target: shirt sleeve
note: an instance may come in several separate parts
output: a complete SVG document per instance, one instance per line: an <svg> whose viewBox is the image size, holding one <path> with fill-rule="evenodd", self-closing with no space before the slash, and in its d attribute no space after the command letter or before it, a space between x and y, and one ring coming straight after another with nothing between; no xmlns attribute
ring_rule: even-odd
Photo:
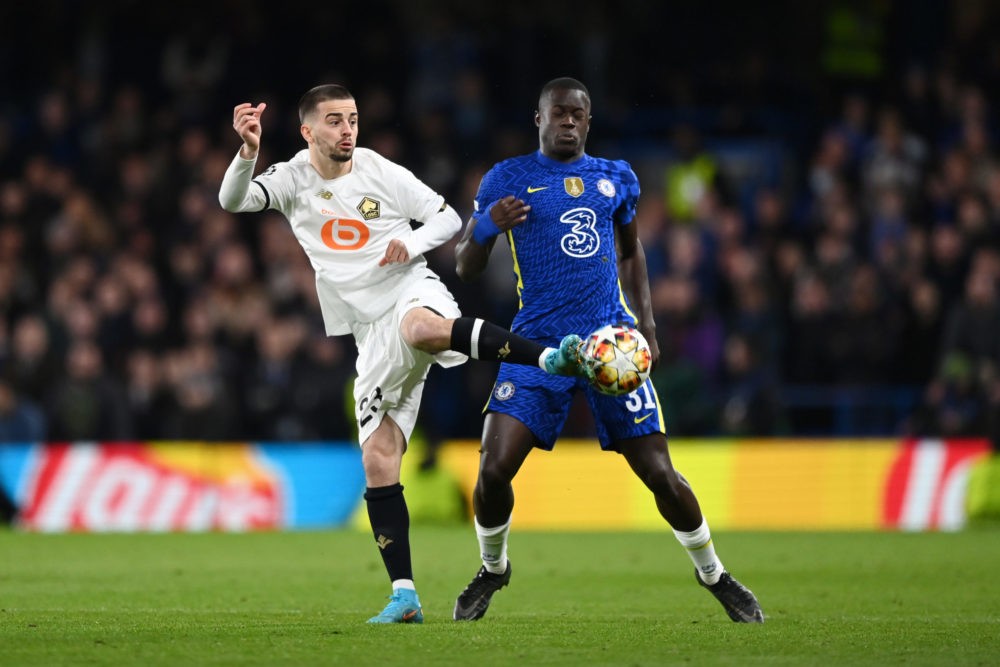
<svg viewBox="0 0 1000 667"><path fill-rule="evenodd" d="M238 152L224 174L219 193L219 202L223 209L232 212L260 211L267 208L266 193L260 191L260 188L251 188L251 182L256 162L256 156L252 159L244 159Z"/></svg>
<svg viewBox="0 0 1000 667"><path fill-rule="evenodd" d="M636 209L640 194L640 187L638 177L627 162L620 161L615 163L619 170L621 193L621 200L614 213L614 219L617 224L622 225L630 224L636 215Z"/></svg>
<svg viewBox="0 0 1000 667"><path fill-rule="evenodd" d="M219 197L220 203L225 210L233 212L259 212L270 208L283 212L287 211L287 203L291 201L294 190L288 163L278 163L271 166L254 179L253 172L256 165L256 158L246 160L238 152L225 174L220 188Z"/></svg>
<svg viewBox="0 0 1000 667"><path fill-rule="evenodd" d="M424 253L445 243L453 237L461 228L461 219L455 210L446 204L442 204L442 208L416 229L411 231L408 237L404 242L411 257Z"/></svg>
<svg viewBox="0 0 1000 667"><path fill-rule="evenodd" d="M424 183L409 170L399 165L393 165L396 171L395 178L396 182L397 202L401 212L410 218L419 222L426 223L436 214L443 209L445 202L444 198Z"/></svg>
<svg viewBox="0 0 1000 667"><path fill-rule="evenodd" d="M493 166L482 178L474 201L474 206L473 217L477 219L479 215L482 215L490 205L507 194L513 193L502 193L503 181L497 167Z"/></svg>
<svg viewBox="0 0 1000 667"><path fill-rule="evenodd" d="M443 197L424 183L409 170L395 163L391 163L396 186L397 204L402 214L422 224L416 229L410 231L403 240L411 257L420 255L447 242L461 229L461 221L458 215L445 201Z"/></svg>

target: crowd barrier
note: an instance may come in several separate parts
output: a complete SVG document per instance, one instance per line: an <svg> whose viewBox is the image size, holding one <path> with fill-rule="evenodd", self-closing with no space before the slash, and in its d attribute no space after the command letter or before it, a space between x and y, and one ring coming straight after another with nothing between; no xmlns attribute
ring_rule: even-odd
<svg viewBox="0 0 1000 667"><path fill-rule="evenodd" d="M18 528L33 531L231 531L322 528L349 525L360 508L364 482L358 447L347 443L231 443L157 442L119 443L0 444L0 486L19 508ZM782 440L675 440L670 443L674 464L691 483L713 528L725 530L958 530L966 524L966 497L971 468L991 452L987 441L895 440ZM563 440L553 452L538 451L529 456L515 482L515 521L520 529L591 530L664 529L649 493L618 454L601 452L595 442ZM478 441L457 441L444 444L438 458L441 473L451 478L468 501L478 468ZM415 466L406 468L403 480L419 521L422 494L443 495L442 485L420 485Z"/></svg>

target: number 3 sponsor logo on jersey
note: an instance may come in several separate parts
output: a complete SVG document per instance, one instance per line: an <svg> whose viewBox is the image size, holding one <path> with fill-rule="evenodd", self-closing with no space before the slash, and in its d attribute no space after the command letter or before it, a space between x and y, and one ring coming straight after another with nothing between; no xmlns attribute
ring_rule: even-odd
<svg viewBox="0 0 1000 667"><path fill-rule="evenodd" d="M597 217L594 211L588 208L577 208L565 212L560 218L560 222L573 225L572 229L561 238L561 248L568 256L576 258L586 258L595 254L600 246L600 238L595 228Z"/></svg>
<svg viewBox="0 0 1000 667"><path fill-rule="evenodd" d="M360 220L336 218L325 221L321 229L321 237L323 244L334 250L343 251L360 249L365 246L370 237L370 228Z"/></svg>

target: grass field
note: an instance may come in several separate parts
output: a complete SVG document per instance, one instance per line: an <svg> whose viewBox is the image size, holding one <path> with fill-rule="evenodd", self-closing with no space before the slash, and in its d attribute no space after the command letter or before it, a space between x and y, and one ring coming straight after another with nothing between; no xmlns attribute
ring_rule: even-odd
<svg viewBox="0 0 1000 667"><path fill-rule="evenodd" d="M517 532L510 543L514 574L511 586L498 593L487 616L477 624L450 621L453 600L479 567L472 528L414 528L415 575L427 619L423 626L369 626L363 622L382 607L389 586L369 535L357 532L160 535L39 535L0 531L0 665L140 665L144 667L192 665L472 665L476 667L550 665L997 665L1000 661L1000 584L995 571L1000 559L1000 530L972 530L957 534L733 533L715 535L725 565L757 593L769 619L762 627L730 623L718 602L694 583L692 567L671 535L648 533L550 534Z"/></svg>

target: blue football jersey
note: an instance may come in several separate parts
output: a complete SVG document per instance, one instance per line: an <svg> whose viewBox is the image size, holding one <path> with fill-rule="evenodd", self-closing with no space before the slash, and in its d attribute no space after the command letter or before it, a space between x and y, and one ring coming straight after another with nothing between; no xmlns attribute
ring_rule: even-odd
<svg viewBox="0 0 1000 667"><path fill-rule="evenodd" d="M532 207L525 222L506 232L512 254L520 305L511 328L516 333L540 341L556 341L566 334L575 333L584 336L607 323L636 323L619 281L614 225L628 225L633 220L640 191L637 177L627 162L602 159L585 155L573 163L561 163L536 152L497 163L483 178L476 199L476 215L481 215L494 201L509 195L522 199Z"/></svg>

